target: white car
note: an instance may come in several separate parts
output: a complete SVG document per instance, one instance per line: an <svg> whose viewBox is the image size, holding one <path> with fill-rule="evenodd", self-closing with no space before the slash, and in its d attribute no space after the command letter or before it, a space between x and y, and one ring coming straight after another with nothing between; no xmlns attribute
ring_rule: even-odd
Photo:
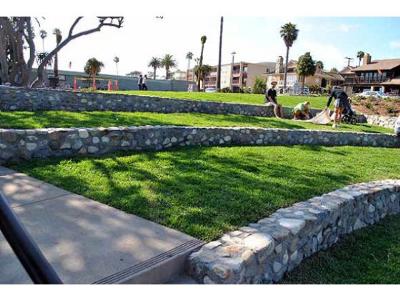
<svg viewBox="0 0 400 300"><path fill-rule="evenodd" d="M364 97L371 97L381 99L386 99L390 97L386 95L383 92L379 91L373 91L367 90L357 95Z"/></svg>
<svg viewBox="0 0 400 300"><path fill-rule="evenodd" d="M216 88L206 88L205 91L207 93L213 93L217 92Z"/></svg>

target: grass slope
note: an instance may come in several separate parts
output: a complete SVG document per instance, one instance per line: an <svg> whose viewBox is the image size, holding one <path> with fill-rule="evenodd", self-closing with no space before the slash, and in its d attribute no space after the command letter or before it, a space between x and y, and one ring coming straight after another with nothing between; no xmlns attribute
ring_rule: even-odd
<svg viewBox="0 0 400 300"><path fill-rule="evenodd" d="M0 112L0 128L27 128L66 127L96 127L123 126L156 125L175 125L198 126L246 126L276 128L305 129L333 130L331 126L319 125L298 121L282 119L233 115L187 114L182 113L164 114L140 112L133 113L127 112L80 112L48 111L46 112ZM392 133L392 130L377 126L373 126L368 124L361 124L357 125L343 125L339 130L350 131L371 132Z"/></svg>
<svg viewBox="0 0 400 300"><path fill-rule="evenodd" d="M112 93L117 93L133 95L145 95L169 98L204 101L224 102L235 103L240 103L258 105L264 104L264 95L256 94L227 93L215 93L193 92L183 92L161 91L143 91L133 90L131 91L121 91L117 92L113 91ZM278 102L284 106L292 107L301 102L310 101L312 108L322 108L326 107L327 97L318 97L294 96L278 95Z"/></svg>
<svg viewBox="0 0 400 300"><path fill-rule="evenodd" d="M345 238L329 250L320 252L306 260L297 268L291 273L286 276L282 283L287 283L296 284L300 283L309 284L400 284L400 216L392 216L386 218L376 225L363 229L345 237Z"/></svg>
<svg viewBox="0 0 400 300"><path fill-rule="evenodd" d="M71 191L99 201L127 212L132 213L187 233L198 238L209 241L217 238L225 232L267 216L277 209L344 186L352 183L391 178L400 178L399 149L343 147L316 147L297 146L293 147L229 147L193 148L159 152L150 152L131 154L117 154L99 158L42 159L11 166L13 168Z"/></svg>

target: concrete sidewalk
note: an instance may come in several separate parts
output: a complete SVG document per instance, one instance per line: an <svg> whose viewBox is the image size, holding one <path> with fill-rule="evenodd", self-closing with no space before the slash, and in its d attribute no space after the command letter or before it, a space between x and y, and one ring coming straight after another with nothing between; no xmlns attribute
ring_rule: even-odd
<svg viewBox="0 0 400 300"><path fill-rule="evenodd" d="M14 210L31 235L61 278L64 283L161 283L170 281L182 272L185 258L189 253L200 246L202 242L182 233L86 198L66 191L18 172L0 166L0 191L6 196ZM1 233L0 234L0 283L27 283L31 282L21 265Z"/></svg>

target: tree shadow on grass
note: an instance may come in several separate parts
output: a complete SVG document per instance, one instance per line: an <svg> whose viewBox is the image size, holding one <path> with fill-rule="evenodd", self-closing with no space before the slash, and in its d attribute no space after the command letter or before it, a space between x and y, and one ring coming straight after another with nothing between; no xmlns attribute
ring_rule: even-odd
<svg viewBox="0 0 400 300"><path fill-rule="evenodd" d="M30 162L28 166L23 166L19 169L56 185L123 210L183 231L191 235L207 240L215 239L224 232L267 216L277 209L345 185L352 181L351 169L344 172L332 171L329 166L313 169L306 165L296 165L291 161L266 159L266 155L258 152L250 147L241 154L237 155L221 147L215 151L211 148L194 148L161 152L147 152L138 154L120 153L99 158L75 158L71 160L70 168L79 170L79 176L71 172L60 171L60 159L41 160ZM40 171L52 168L51 178Z"/></svg>

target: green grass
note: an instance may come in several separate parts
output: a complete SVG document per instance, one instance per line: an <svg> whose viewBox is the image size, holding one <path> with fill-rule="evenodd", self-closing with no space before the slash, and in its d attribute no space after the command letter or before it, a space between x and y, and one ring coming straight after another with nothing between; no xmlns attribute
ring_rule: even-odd
<svg viewBox="0 0 400 300"><path fill-rule="evenodd" d="M141 91L134 90L130 91L121 91L117 92L113 91L112 93L117 93L133 95L145 95L169 98L183 99L205 101L225 102L236 103L240 103L258 105L264 104L264 95L256 94L227 93L215 93L193 92L183 92L161 91ZM320 109L326 107L327 97L317 97L295 96L278 95L278 103L282 104L283 106L292 107L301 102L310 101L312 108Z"/></svg>
<svg viewBox="0 0 400 300"><path fill-rule="evenodd" d="M282 283L326 284L400 284L400 216L392 216L385 219L376 225L363 229L345 237L343 240L327 251L320 252L306 260L297 268L287 275Z"/></svg>
<svg viewBox="0 0 400 300"><path fill-rule="evenodd" d="M246 126L259 127L280 128L334 130L330 126L324 125L317 125L300 121L272 118L258 117L235 115L221 115L199 114L195 113L191 114L180 113L168 114L164 114L140 112L133 113L127 112L80 112L49 111L45 112L0 112L0 128L35 128L58 127L96 127L123 126L156 125L175 125L198 126ZM377 126L373 126L368 124L360 124L356 125L343 125L339 130L350 131L371 132L392 133L392 130Z"/></svg>
<svg viewBox="0 0 400 300"><path fill-rule="evenodd" d="M42 159L9 166L18 170L68 190L102 202L127 212L132 213L187 233L198 238L209 241L217 238L225 232L267 216L277 209L311 197L325 193L352 183L391 178L400 178L399 149L348 147L317 147L296 146L292 147L230 147L190 148L160 152L155 152L116 154L100 158Z"/></svg>

